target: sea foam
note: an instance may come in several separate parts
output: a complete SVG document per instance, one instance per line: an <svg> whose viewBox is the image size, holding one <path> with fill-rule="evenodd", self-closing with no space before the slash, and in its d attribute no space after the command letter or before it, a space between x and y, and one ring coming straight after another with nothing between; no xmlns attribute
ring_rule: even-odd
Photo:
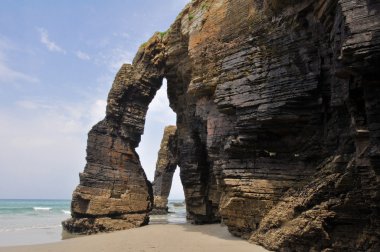
<svg viewBox="0 0 380 252"><path fill-rule="evenodd" d="M49 207L34 207L32 208L36 211L49 211L53 208Z"/></svg>
<svg viewBox="0 0 380 252"><path fill-rule="evenodd" d="M71 211L66 210L62 210L61 209L62 213L69 215L71 214Z"/></svg>

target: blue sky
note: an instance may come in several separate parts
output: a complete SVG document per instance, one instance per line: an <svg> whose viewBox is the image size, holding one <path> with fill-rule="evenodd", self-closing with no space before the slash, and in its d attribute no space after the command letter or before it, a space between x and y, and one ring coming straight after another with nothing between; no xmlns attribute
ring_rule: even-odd
<svg viewBox="0 0 380 252"><path fill-rule="evenodd" d="M78 173L84 169L87 134L92 125L104 117L107 95L117 71L123 63L130 63L139 46L144 42L156 31L165 31L189 0L101 0L56 1L38 0L1 0L0 17L0 198L71 198L71 193L79 181ZM169 109L165 85L158 93L149 108L145 131L138 152L149 179L153 178L155 164L164 125L175 124L175 114ZM184 198L177 171L170 198Z"/></svg>

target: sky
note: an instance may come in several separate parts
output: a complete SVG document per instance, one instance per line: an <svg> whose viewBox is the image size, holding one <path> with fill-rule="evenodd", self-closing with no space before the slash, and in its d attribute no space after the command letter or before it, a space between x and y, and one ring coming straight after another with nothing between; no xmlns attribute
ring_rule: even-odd
<svg viewBox="0 0 380 252"><path fill-rule="evenodd" d="M131 62L139 46L148 39L156 31L166 31L189 0L73 0L59 1L37 0L1 0L0 6L0 198L17 199L70 199L74 189L79 182L79 172L84 171L87 134L91 127L105 116L106 99L115 75L122 64ZM149 180L153 179L156 160L164 126L175 123L175 115L168 106L165 82L149 107L144 135L137 151ZM173 200L184 198L177 168L170 196Z"/></svg>

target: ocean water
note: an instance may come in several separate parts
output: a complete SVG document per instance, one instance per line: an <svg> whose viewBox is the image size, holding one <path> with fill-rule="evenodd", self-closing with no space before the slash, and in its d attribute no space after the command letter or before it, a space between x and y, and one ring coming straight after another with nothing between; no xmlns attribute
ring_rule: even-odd
<svg viewBox="0 0 380 252"><path fill-rule="evenodd" d="M70 200L0 200L0 246L7 246L45 243L54 242L61 240L62 232L61 222L70 217Z"/></svg>
<svg viewBox="0 0 380 252"><path fill-rule="evenodd" d="M0 246L28 245L33 244L38 244L56 242L62 240L62 229L61 222L70 217L70 200L0 200ZM168 204L170 214L166 215L158 215L150 217L151 221L150 224L161 224L165 223L170 224L180 224L186 222L186 209L183 200L170 200Z"/></svg>
<svg viewBox="0 0 380 252"><path fill-rule="evenodd" d="M169 213L166 215L151 215L150 218L150 224L182 224L187 222L186 217L186 209L185 205L184 200L169 200L168 205L169 210L168 208Z"/></svg>

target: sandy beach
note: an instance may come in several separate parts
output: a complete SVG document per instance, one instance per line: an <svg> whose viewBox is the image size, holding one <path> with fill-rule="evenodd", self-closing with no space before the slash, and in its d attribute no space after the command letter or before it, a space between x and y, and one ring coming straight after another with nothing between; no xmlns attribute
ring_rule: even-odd
<svg viewBox="0 0 380 252"><path fill-rule="evenodd" d="M105 251L109 252L116 251L129 251L140 252L157 251L176 252L213 251L224 252L237 251L262 252L267 251L264 248L251 244L244 240L232 236L227 230L228 229L218 224L197 226L188 224L176 225L166 225L156 224L134 229L110 233L74 238L55 243L25 246L5 247L0 247L0 251L15 251L19 252L34 251L44 252L45 251L63 252L72 251Z"/></svg>

